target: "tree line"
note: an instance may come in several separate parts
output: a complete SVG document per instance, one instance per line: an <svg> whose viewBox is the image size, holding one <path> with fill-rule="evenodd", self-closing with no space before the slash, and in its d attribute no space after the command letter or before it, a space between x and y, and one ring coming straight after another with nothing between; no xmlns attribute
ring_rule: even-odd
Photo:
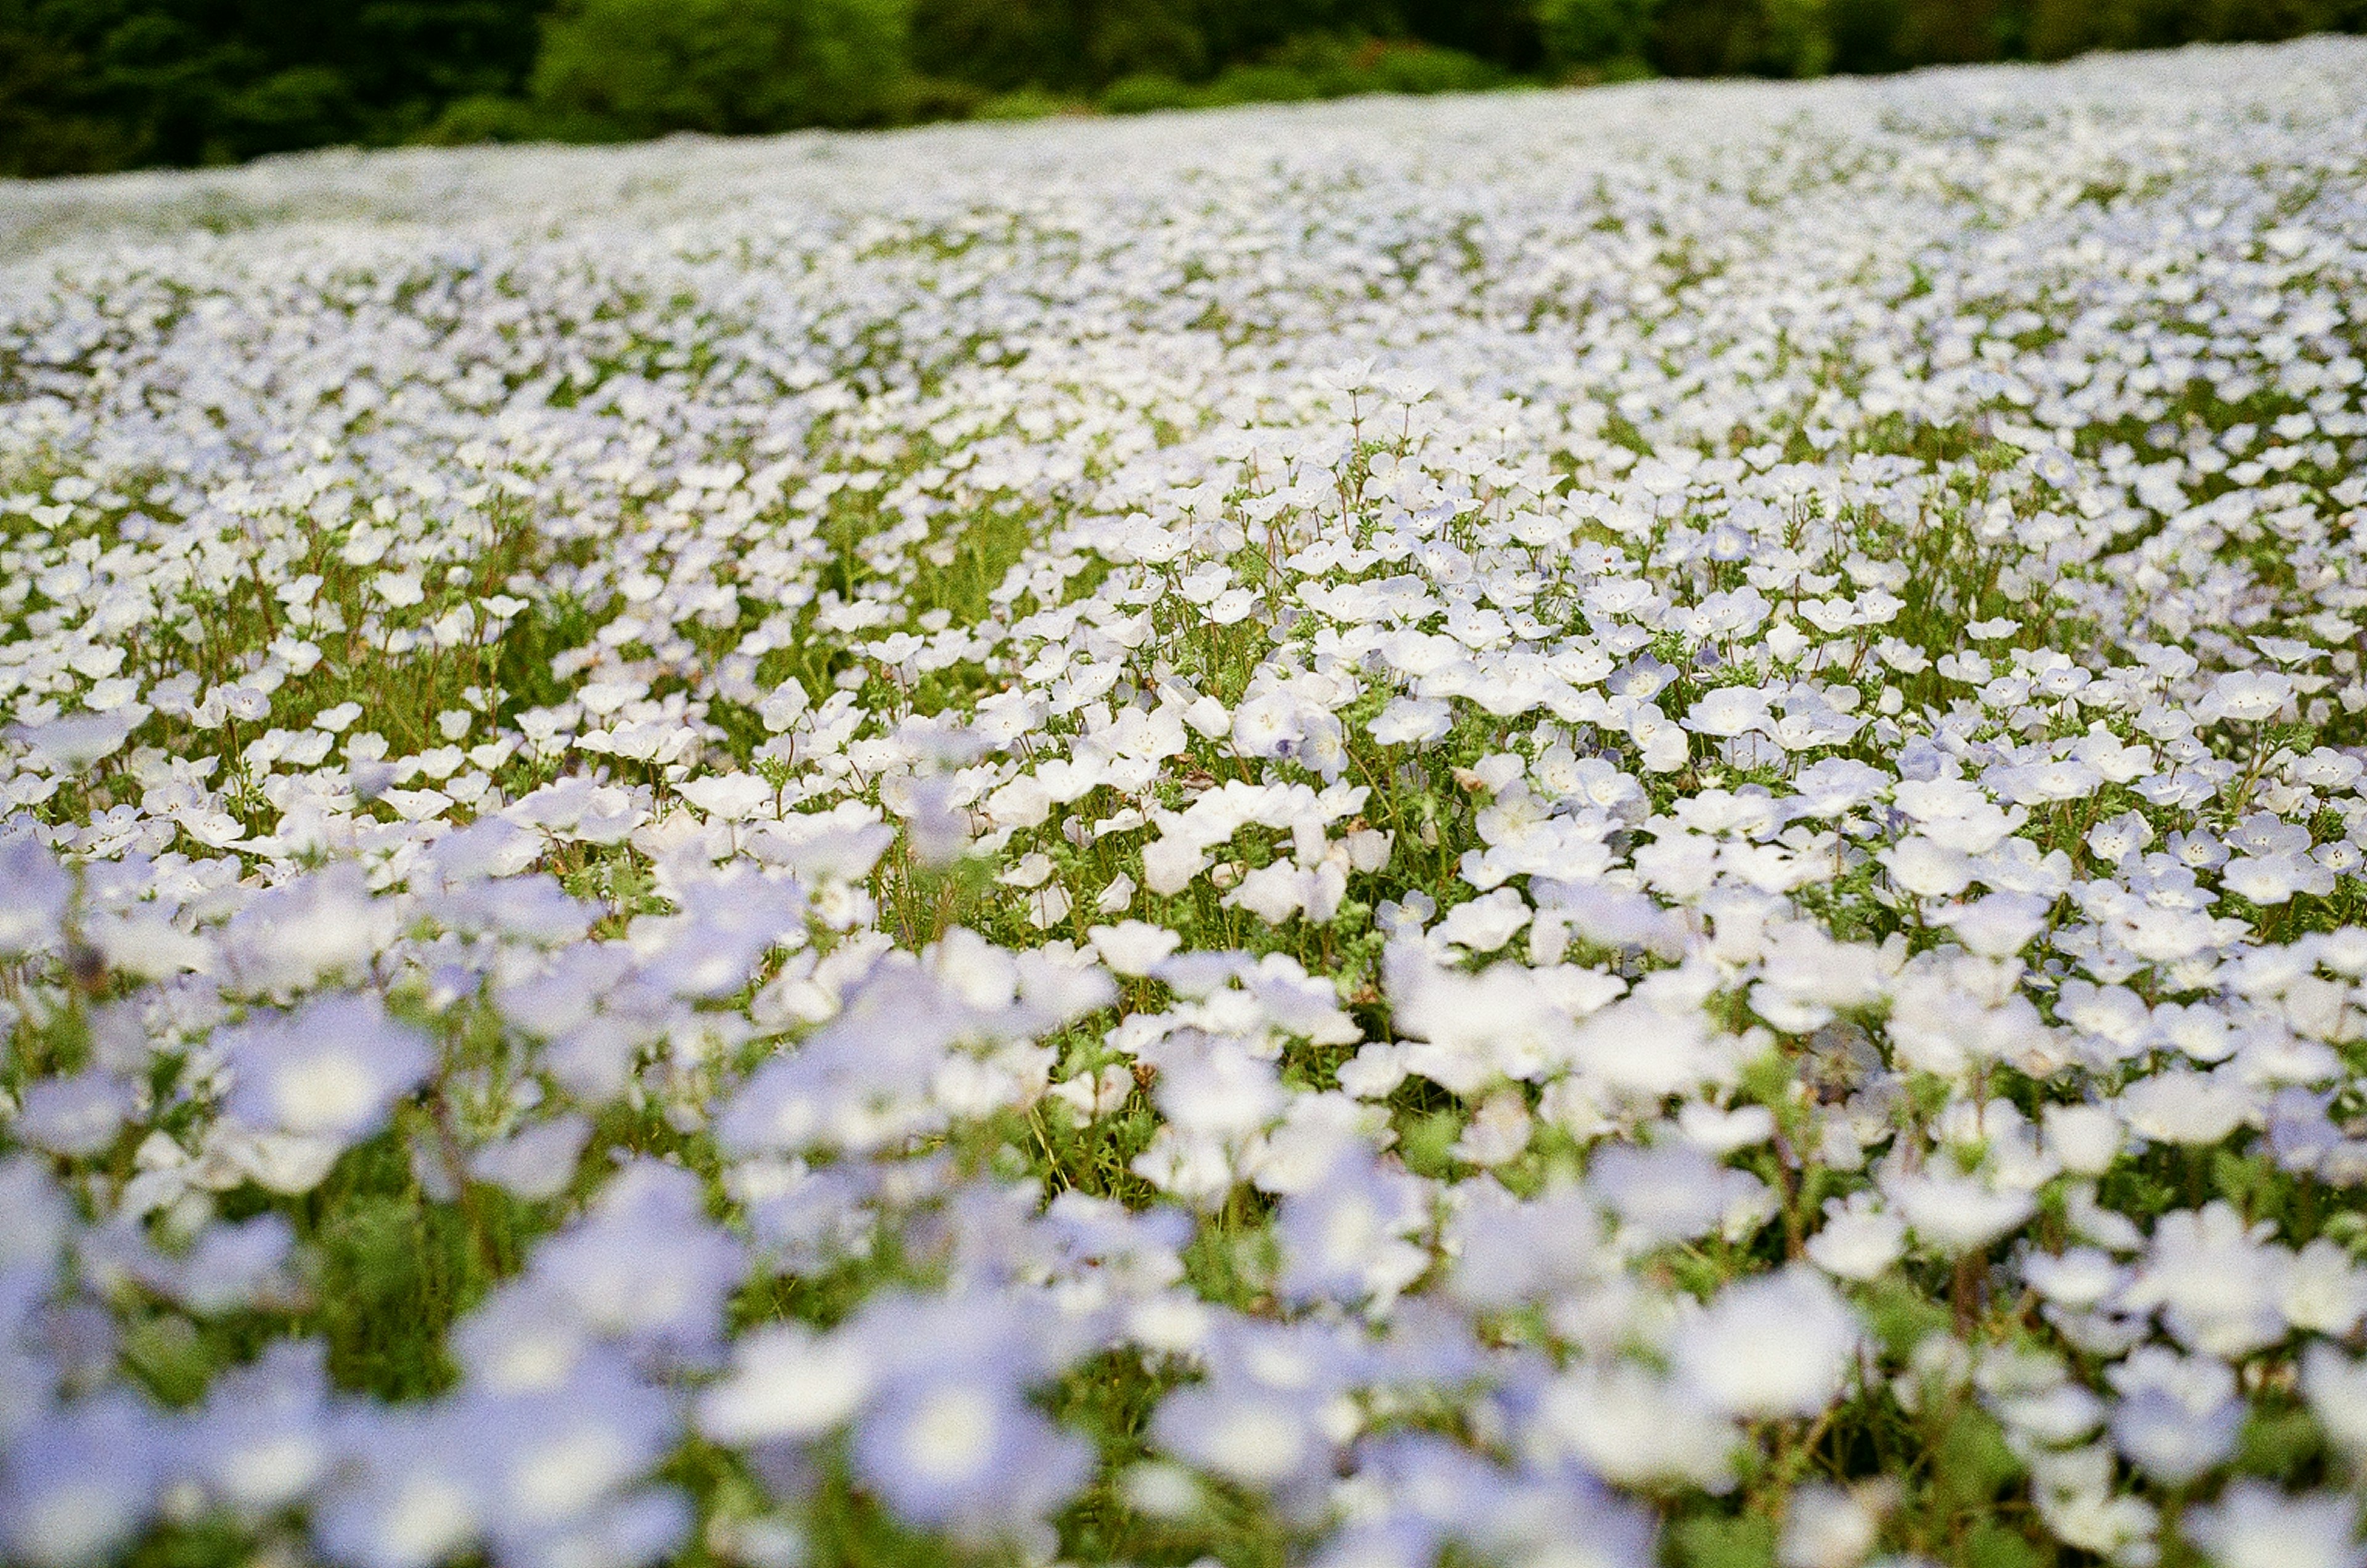
<svg viewBox="0 0 2367 1568"><path fill-rule="evenodd" d="M2061 58L2084 51L2367 30L2367 0L0 0L0 175L36 175L221 164L321 145L533 140L617 141L682 130L730 134L1092 108L1116 112L1383 91L1452 91L1526 80L1888 72L1924 64Z"/></svg>

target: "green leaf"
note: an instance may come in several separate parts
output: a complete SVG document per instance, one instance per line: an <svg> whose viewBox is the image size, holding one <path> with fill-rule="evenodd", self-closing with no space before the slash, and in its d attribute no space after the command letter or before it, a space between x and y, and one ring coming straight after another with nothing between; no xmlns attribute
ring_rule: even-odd
<svg viewBox="0 0 2367 1568"><path fill-rule="evenodd" d="M2240 1433L2235 1464L2242 1473L2278 1479L2289 1479L2319 1456L2324 1447L2323 1434L2315 1419L2305 1410L2257 1413L2249 1419Z"/></svg>
<svg viewBox="0 0 2367 1568"><path fill-rule="evenodd" d="M2002 1427L1985 1412L1968 1405L1961 1410L1934 1448L1933 1469L1936 1487L1959 1508L1984 1507L1995 1502L2001 1489L2020 1473L2022 1465L2007 1446Z"/></svg>
<svg viewBox="0 0 2367 1568"><path fill-rule="evenodd" d="M1677 1559L1686 1568L1772 1568L1777 1535L1772 1520L1752 1515L1737 1517L1696 1517L1683 1521L1675 1530Z"/></svg>
<svg viewBox="0 0 2367 1568"><path fill-rule="evenodd" d="M1996 1521L1986 1521L1973 1528L1965 1540L1961 1559L1967 1568L2043 1568L2048 1558L2024 1536Z"/></svg>

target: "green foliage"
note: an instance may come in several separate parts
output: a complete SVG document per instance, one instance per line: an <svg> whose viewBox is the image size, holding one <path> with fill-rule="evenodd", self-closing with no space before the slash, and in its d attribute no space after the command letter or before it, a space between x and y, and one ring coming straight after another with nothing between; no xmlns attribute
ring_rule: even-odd
<svg viewBox="0 0 2367 1568"><path fill-rule="evenodd" d="M1960 1560L1970 1568L2043 1568L2046 1560L2027 1537L1991 1519L1976 1525L1965 1536Z"/></svg>
<svg viewBox="0 0 2367 1568"><path fill-rule="evenodd" d="M2026 31L2026 16L2008 0L1828 0L1828 24L1834 70L1858 73L1901 70L1915 64L1965 62L2017 56Z"/></svg>
<svg viewBox="0 0 2367 1568"><path fill-rule="evenodd" d="M1643 70L1659 0L1537 0L1536 17L1547 60L1560 71L1590 70L1632 73Z"/></svg>
<svg viewBox="0 0 2367 1568"><path fill-rule="evenodd" d="M1795 77L1819 74L1831 59L1826 0L1664 0L1657 7L1648 58L1657 70L1677 76L1755 75Z"/></svg>
<svg viewBox="0 0 2367 1568"><path fill-rule="evenodd" d="M1138 114L1195 107L1198 96L1191 87L1171 77L1149 72L1127 76L1111 85L1102 95L1099 107L1112 114Z"/></svg>
<svg viewBox="0 0 2367 1568"><path fill-rule="evenodd" d="M373 0L322 5L295 0L0 0L0 175L39 175L153 164L218 164L331 142L388 143L419 137L450 102L473 95L514 93L534 59L538 0Z"/></svg>
<svg viewBox="0 0 2367 1568"><path fill-rule="evenodd" d="M1033 86L993 95L979 102L972 112L973 118L990 120L1025 120L1041 118L1072 110L1078 107L1070 101Z"/></svg>
<svg viewBox="0 0 2367 1568"><path fill-rule="evenodd" d="M1194 86L1163 75L1142 73L1122 78L1103 94L1099 104L1107 112L1123 114L1264 102L1291 102L1376 93L1421 94L1484 89L1502 83L1503 72L1486 62L1458 51L1409 41L1346 39L1318 35L1295 39L1263 62L1230 67L1205 85Z"/></svg>
<svg viewBox="0 0 2367 1568"><path fill-rule="evenodd" d="M901 0L572 0L548 20L531 85L534 100L561 124L579 121L621 136L648 136L683 130L724 134L772 131L798 126L872 124L894 118L904 73L906 15Z"/></svg>
<svg viewBox="0 0 2367 1568"><path fill-rule="evenodd" d="M1746 1516L1738 1517L1697 1517L1684 1520L1673 1532L1676 1560L1687 1568L1771 1568L1775 1561L1776 1533L1772 1522L1761 1517Z"/></svg>
<svg viewBox="0 0 2367 1568"><path fill-rule="evenodd" d="M537 140L551 132L548 122L531 105L519 98L494 94L478 94L460 98L447 106L434 123L421 134L420 140L432 144L451 145L518 142Z"/></svg>

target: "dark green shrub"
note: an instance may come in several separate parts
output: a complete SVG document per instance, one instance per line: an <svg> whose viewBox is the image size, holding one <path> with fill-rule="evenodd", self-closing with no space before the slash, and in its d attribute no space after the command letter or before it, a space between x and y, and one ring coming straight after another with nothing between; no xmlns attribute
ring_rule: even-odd
<svg viewBox="0 0 2367 1568"><path fill-rule="evenodd" d="M922 122L975 118L991 95L965 80L915 74L907 76L900 86L897 105L892 118L900 121Z"/></svg>
<svg viewBox="0 0 2367 1568"><path fill-rule="evenodd" d="M1190 0L1130 0L1126 4L1103 6L1090 9L1091 24L1085 30L1086 62L1095 81L1109 82L1129 75L1152 74L1191 81L1201 76L1214 64Z"/></svg>
<svg viewBox="0 0 2367 1568"><path fill-rule="evenodd" d="M1138 114L1194 107L1200 99L1195 90L1170 77L1152 73L1138 73L1120 78L1101 95L1100 105L1104 111L1114 114Z"/></svg>
<svg viewBox="0 0 2367 1568"><path fill-rule="evenodd" d="M1078 111L1081 105L1036 87L1025 87L1014 91L991 96L980 101L974 109L972 118L986 120L1029 120Z"/></svg>
<svg viewBox="0 0 2367 1568"><path fill-rule="evenodd" d="M1595 72L1624 66L1632 68L1645 62L1659 0L1537 0L1535 12L1541 41L1549 66L1559 73Z"/></svg>
<svg viewBox="0 0 2367 1568"><path fill-rule="evenodd" d="M1818 74L1830 64L1831 46L1827 25L1827 0L1660 0L1654 9L1648 60L1666 74L1681 76L1750 75L1796 77Z"/></svg>
<svg viewBox="0 0 2367 1568"><path fill-rule="evenodd" d="M1856 73L1897 71L1928 64L1962 63L2014 57L2027 30L2027 6L2013 0L1829 0L1826 15L1834 70Z"/></svg>
<svg viewBox="0 0 2367 1568"><path fill-rule="evenodd" d="M1303 71L1281 64L1251 64L1230 67L1201 91L1201 102L1214 107L1270 102L1305 101L1325 96L1322 81Z"/></svg>
<svg viewBox="0 0 2367 1568"><path fill-rule="evenodd" d="M536 49L535 0L411 0L325 4L319 0L0 0L0 173L52 174L141 165L218 163L332 142L384 143L417 137L459 96L515 91Z"/></svg>
<svg viewBox="0 0 2367 1568"><path fill-rule="evenodd" d="M1503 71L1462 51L1414 44L1390 44L1378 50L1371 70L1378 91L1410 94L1428 94L1482 90L1502 84Z"/></svg>
<svg viewBox="0 0 2367 1568"><path fill-rule="evenodd" d="M805 125L865 125L893 119L903 99L905 18L903 0L572 0L549 20L531 83L536 102L553 115L594 122L631 137L689 130L722 134L766 131Z"/></svg>
<svg viewBox="0 0 2367 1568"><path fill-rule="evenodd" d="M1198 79L1226 58L1212 43L1203 13L1218 7L1199 0L1131 0L1122 5L1080 5L1074 0L913 0L911 32L912 62L928 74L965 81L996 93L1036 85L1057 92L1093 92L1131 75L1158 75L1189 82Z"/></svg>
<svg viewBox="0 0 2367 1568"><path fill-rule="evenodd" d="M436 145L462 145L518 142L547 139L563 139L563 127L555 127L531 105L521 99L482 93L454 100L416 139Z"/></svg>
<svg viewBox="0 0 2367 1568"><path fill-rule="evenodd" d="M1066 88L1088 85L1084 32L1074 6L1057 0L913 0L910 24L911 63L926 74L967 82L991 94L1046 84Z"/></svg>
<svg viewBox="0 0 2367 1568"><path fill-rule="evenodd" d="M1376 92L1418 94L1476 89L1499 84L1503 72L1470 55L1410 39L1313 33L1293 38L1270 54L1263 63L1296 73L1312 86L1314 96L1333 97Z"/></svg>

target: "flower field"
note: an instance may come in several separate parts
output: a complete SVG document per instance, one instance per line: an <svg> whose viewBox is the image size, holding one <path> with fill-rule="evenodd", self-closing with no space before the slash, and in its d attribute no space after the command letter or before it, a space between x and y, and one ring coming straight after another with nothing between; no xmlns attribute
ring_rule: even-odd
<svg viewBox="0 0 2367 1568"><path fill-rule="evenodd" d="M1801 85L1672 85L632 149L341 155L0 194L0 1551L10 1563L526 1568L1064 1562L1350 1567L2358 1566L2367 1450L2367 43L2326 41Z"/></svg>

